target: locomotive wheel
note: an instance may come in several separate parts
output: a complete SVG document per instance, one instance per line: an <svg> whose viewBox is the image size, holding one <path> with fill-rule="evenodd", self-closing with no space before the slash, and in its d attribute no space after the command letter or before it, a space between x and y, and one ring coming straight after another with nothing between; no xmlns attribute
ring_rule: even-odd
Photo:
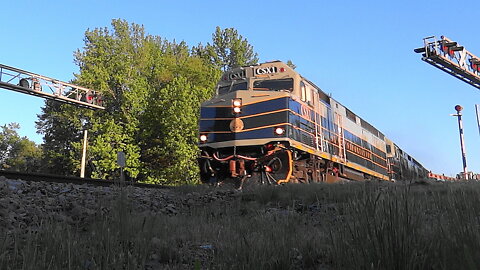
<svg viewBox="0 0 480 270"><path fill-rule="evenodd" d="M212 167L212 163L210 160L206 159L199 159L198 162L200 166L200 181L201 179L202 183L209 184L213 184L217 182L218 182L216 175L214 175Z"/></svg>
<svg viewBox="0 0 480 270"><path fill-rule="evenodd" d="M265 158L264 165L270 169L270 171L265 170L261 176L262 181L268 184L277 184L286 183L290 180L292 173L292 155L291 151L287 150L282 150L277 152Z"/></svg>
<svg viewBox="0 0 480 270"><path fill-rule="evenodd" d="M258 173L257 173L245 178L240 177L237 179L237 183L236 188L240 190L245 189L252 189L256 188L260 186L269 185L277 185L277 180L272 177L269 173L263 171Z"/></svg>
<svg viewBox="0 0 480 270"><path fill-rule="evenodd" d="M200 159L198 160L200 171L200 178L203 183L209 183L211 180L212 174L210 168L211 168L210 161L207 159Z"/></svg>
<svg viewBox="0 0 480 270"><path fill-rule="evenodd" d="M200 169L200 178L201 182L207 184L212 185L216 185L223 182L225 180L226 176L226 169L221 167L219 170L219 164L214 161L207 159L199 159L198 161Z"/></svg>
<svg viewBox="0 0 480 270"><path fill-rule="evenodd" d="M235 180L235 188L239 190L245 189L252 188L259 185L258 179L245 175L246 176L238 177Z"/></svg>

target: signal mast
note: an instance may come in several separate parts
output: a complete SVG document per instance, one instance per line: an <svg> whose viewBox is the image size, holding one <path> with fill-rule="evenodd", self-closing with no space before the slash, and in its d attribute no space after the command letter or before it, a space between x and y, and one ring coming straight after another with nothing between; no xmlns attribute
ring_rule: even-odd
<svg viewBox="0 0 480 270"><path fill-rule="evenodd" d="M12 67L0 64L0 88L1 88L53 100L89 109L106 109L102 106L103 100L99 92L86 88L57 80L48 77Z"/></svg>
<svg viewBox="0 0 480 270"><path fill-rule="evenodd" d="M480 58L468 51L462 46L458 45L458 43L443 36L438 41L434 35L423 39L424 41L424 46L413 50L417 53L422 53L422 60L431 65L469 84L478 89L480 89ZM463 129L461 121L461 113L462 107L456 104L455 109L458 113L452 116L458 116L463 166L463 176L468 179L465 149L463 138ZM479 113L480 109L477 103L476 107L478 127L480 131L480 121Z"/></svg>

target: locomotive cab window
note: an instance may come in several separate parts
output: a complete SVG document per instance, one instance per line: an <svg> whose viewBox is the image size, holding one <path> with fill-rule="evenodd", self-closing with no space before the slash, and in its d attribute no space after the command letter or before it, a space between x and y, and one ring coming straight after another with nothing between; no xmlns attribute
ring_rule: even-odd
<svg viewBox="0 0 480 270"><path fill-rule="evenodd" d="M302 101L306 101L306 84L305 86L304 82L300 82L301 99Z"/></svg>
<svg viewBox="0 0 480 270"><path fill-rule="evenodd" d="M307 103L312 106L313 106L314 102L313 102L315 94L315 92L314 88L307 85L303 82L300 82L301 98L301 100Z"/></svg>
<svg viewBox="0 0 480 270"><path fill-rule="evenodd" d="M254 81L253 86L253 90L277 91L289 91L289 92L293 90L293 81L292 77L287 79L267 80L262 80Z"/></svg>
<svg viewBox="0 0 480 270"><path fill-rule="evenodd" d="M222 95L227 93L236 91L241 90L246 90L248 89L247 82L240 82L242 83L231 84L233 85L222 86L218 88L218 95Z"/></svg>

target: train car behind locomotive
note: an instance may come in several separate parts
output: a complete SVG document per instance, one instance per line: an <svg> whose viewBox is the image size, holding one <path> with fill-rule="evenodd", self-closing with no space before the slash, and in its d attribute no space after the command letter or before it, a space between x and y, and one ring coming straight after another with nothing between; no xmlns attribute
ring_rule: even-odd
<svg viewBox="0 0 480 270"><path fill-rule="evenodd" d="M377 179L387 180L413 176L420 177L425 169L417 162L411 162L396 171L396 164L404 165L405 159L411 158L383 135L380 131L326 94L318 87L282 62L276 61L253 66L241 67L225 72L217 86L216 96L202 104L199 128L199 146L201 154L199 160L202 181L208 183L217 182L229 179L237 180L240 185L253 176L249 181L277 184L289 182L332 182L344 179L354 180Z"/></svg>

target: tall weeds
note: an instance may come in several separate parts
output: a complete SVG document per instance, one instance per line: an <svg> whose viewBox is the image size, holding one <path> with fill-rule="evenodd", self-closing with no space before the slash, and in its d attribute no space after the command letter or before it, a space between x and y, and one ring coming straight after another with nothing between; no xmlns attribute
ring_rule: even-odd
<svg viewBox="0 0 480 270"><path fill-rule="evenodd" d="M479 185L475 183L433 185L426 187L413 187L409 184L397 185L393 188L382 190L375 186L365 185L364 189L351 199L346 205L345 220L331 225L330 231L330 241L333 247L332 255L336 268L347 269L478 269L480 261L480 222Z"/></svg>
<svg viewBox="0 0 480 270"><path fill-rule="evenodd" d="M53 220L43 220L36 230L21 230L0 233L0 269L480 269L480 183L428 183L421 185L413 183L388 184L371 182L367 183L295 185L275 187L264 187L235 194L228 200L211 198L212 189L188 187L172 194L191 198L206 193L208 200L200 200L175 214L152 213L147 215L134 212L128 197L128 189L122 189L115 201L111 202L111 211L103 212L99 210L93 222L86 226L73 226Z"/></svg>

